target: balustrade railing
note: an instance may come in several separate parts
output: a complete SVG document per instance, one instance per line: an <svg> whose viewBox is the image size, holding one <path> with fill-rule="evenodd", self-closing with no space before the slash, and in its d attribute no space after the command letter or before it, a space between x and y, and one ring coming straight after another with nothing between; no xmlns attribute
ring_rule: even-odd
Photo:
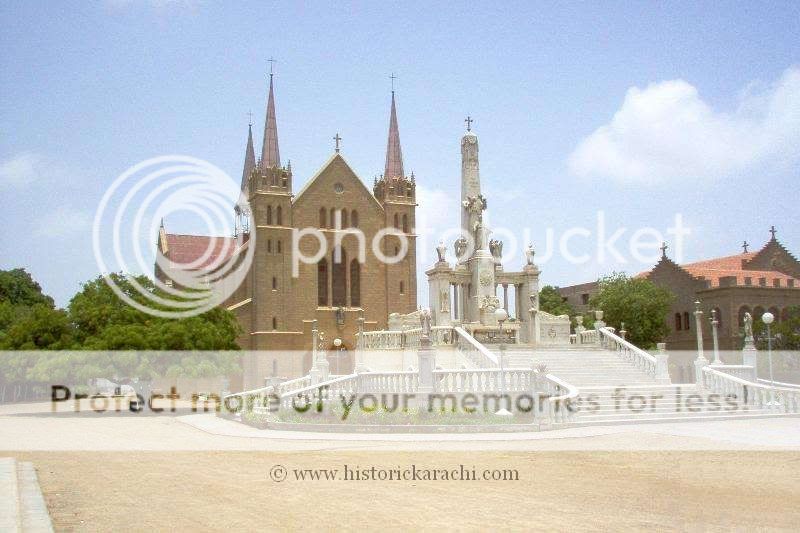
<svg viewBox="0 0 800 533"><path fill-rule="evenodd" d="M766 409L770 411L796 414L800 412L800 389L785 387L774 387L745 380L720 370L720 366L705 366L702 372L702 382L705 389L727 396L732 396L746 405L761 409Z"/></svg>
<svg viewBox="0 0 800 533"><path fill-rule="evenodd" d="M607 350L616 351L619 356L647 374L656 378L656 373L657 361L655 357L615 334L613 328L607 327L596 330L598 336L600 345Z"/></svg>
<svg viewBox="0 0 800 533"><path fill-rule="evenodd" d="M596 329L587 329L582 331L578 334L580 338L580 344L594 344L598 343L599 338L598 333Z"/></svg>
<svg viewBox="0 0 800 533"><path fill-rule="evenodd" d="M465 330L461 327L454 327L453 330L456 336L455 343L457 348L463 355L471 360L474 364L480 368L494 368L499 366L498 358L489 350Z"/></svg>

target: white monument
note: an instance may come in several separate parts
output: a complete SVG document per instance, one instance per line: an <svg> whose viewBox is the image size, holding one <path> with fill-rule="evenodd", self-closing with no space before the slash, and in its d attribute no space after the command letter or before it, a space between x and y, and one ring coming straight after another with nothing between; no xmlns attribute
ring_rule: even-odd
<svg viewBox="0 0 800 533"><path fill-rule="evenodd" d="M460 325L482 341L489 341L496 337L498 326L494 311L503 307L511 318L503 328L513 334L516 342L534 344L540 339L538 306L539 270L533 262L534 253L531 245L526 250L526 264L520 272L505 272L502 266L502 241L490 239L491 231L486 222L485 214L488 204L481 191L479 164L479 145L477 136L471 129L472 118L467 117L467 130L461 139L461 236L454 244L456 263L452 265L446 261L443 244L437 248L438 260L432 268L426 272L429 282L429 294L433 323L438 326ZM514 309L509 309L509 291L513 291ZM567 328L565 338L559 340L569 343L569 332Z"/></svg>

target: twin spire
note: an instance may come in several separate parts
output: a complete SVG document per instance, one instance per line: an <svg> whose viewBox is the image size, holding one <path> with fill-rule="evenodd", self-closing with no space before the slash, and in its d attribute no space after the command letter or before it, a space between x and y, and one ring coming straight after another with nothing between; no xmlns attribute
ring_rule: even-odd
<svg viewBox="0 0 800 533"><path fill-rule="evenodd" d="M390 119L389 130L387 144L384 177L388 178L401 177L405 176L403 168L402 153L396 114L395 93L392 89Z"/></svg>
<svg viewBox="0 0 800 533"><path fill-rule="evenodd" d="M274 97L273 74L270 73L269 89L261 158L261 170L280 166L280 158ZM389 131L388 135L384 176L388 178L404 177L402 155L396 111L395 93L392 89ZM256 166L251 123L249 127L241 187L241 190L247 194L247 183L250 175Z"/></svg>
<svg viewBox="0 0 800 533"><path fill-rule="evenodd" d="M273 74L270 72L270 82L263 141L261 161L262 169L280 167L280 159L275 111L273 81Z"/></svg>

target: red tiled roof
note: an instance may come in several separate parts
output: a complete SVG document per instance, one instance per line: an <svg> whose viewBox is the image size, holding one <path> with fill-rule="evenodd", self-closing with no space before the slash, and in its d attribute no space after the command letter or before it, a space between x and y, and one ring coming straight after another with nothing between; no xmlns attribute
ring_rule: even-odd
<svg viewBox="0 0 800 533"><path fill-rule="evenodd" d="M177 267L187 267L191 264L191 269L200 269L219 264L214 262L228 259L236 251L237 241L235 237L217 237L193 235L183 235L166 233L167 247L166 257ZM196 265L192 265L196 261L201 261Z"/></svg>
<svg viewBox="0 0 800 533"><path fill-rule="evenodd" d="M780 287L787 287L787 280L795 279L795 285L800 286L796 278L778 271L751 270L744 268L744 263L754 257L756 253L743 253L729 256L680 265L682 269L695 277L702 277L709 281L712 287L718 287L720 278L735 276L737 285L745 285L745 278L751 278L752 285L759 285L759 278L765 278L767 287L772 287L775 279L780 280Z"/></svg>

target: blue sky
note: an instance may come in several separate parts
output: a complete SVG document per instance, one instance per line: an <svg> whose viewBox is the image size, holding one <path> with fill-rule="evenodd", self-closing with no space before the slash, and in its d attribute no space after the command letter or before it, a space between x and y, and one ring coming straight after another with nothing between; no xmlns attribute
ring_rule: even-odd
<svg viewBox="0 0 800 533"><path fill-rule="evenodd" d="M558 235L577 225L594 229L598 210L604 210L609 229L667 228L679 212L691 231L684 253L685 261L737 253L744 238L756 247L767 241L769 225L776 224L779 238L796 256L800 251L800 219L797 196L800 171L800 3L461 3L328 3L292 4L132 1L101 2L3 2L0 6L0 199L0 268L26 267L61 304L98 272L91 250L91 222L102 194L120 172L147 158L164 154L186 154L208 160L239 179L249 111L253 110L257 144L262 134L269 57L275 56L278 124L282 159L292 161L296 192L331 154L333 133L342 134L343 154L366 183L382 171L389 111L389 73L396 73L399 123L406 169L418 177L422 217L437 227L456 223L460 165L459 143L465 115L471 114L481 147L481 172L493 227L530 227L535 247L542 249L547 227ZM612 270L640 271L652 265L634 261L574 264L556 256L542 265L542 282L561 285L587 281ZM590 240L573 240L575 255L592 247ZM192 222L177 220L171 230L193 232ZM520 256L506 267L517 268Z"/></svg>

